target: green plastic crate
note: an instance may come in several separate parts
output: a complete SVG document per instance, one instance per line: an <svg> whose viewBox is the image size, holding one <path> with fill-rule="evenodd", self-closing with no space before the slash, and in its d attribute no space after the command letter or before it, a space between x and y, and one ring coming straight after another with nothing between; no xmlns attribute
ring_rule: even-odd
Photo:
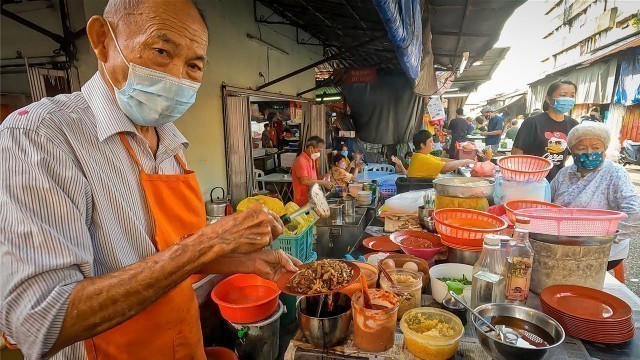
<svg viewBox="0 0 640 360"><path fill-rule="evenodd" d="M311 226L307 227L302 233L296 236L286 235L282 235L275 240L269 247L271 249L281 249L288 254L302 261L306 261L313 253L313 237L315 226L315 221Z"/></svg>

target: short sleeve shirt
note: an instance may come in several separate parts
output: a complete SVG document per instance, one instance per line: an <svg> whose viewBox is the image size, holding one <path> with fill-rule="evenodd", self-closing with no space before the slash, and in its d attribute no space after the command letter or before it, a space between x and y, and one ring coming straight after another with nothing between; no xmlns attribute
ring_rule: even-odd
<svg viewBox="0 0 640 360"><path fill-rule="evenodd" d="M503 119L499 116L495 116L490 119L488 124L487 131L490 132L498 130L503 130ZM498 145L500 142L501 134L497 135L487 135L485 141L486 145Z"/></svg>
<svg viewBox="0 0 640 360"><path fill-rule="evenodd" d="M353 180L354 176L345 170L341 168L334 166L331 170L331 181L334 185L339 186L343 186L341 187L347 186L350 181Z"/></svg>
<svg viewBox="0 0 640 360"><path fill-rule="evenodd" d="M554 165L547 177L547 181L552 181L558 172L564 165L569 153L567 146L567 136L570 130L578 124L575 119L565 116L564 120L559 122L554 120L546 113L543 113L527 118L522 124L516 136L513 147L520 149L527 155L539 156L550 160Z"/></svg>
<svg viewBox="0 0 640 360"><path fill-rule="evenodd" d="M315 161L310 158L304 151L295 159L292 168L292 182L294 194L294 202L300 206L306 205L309 201L308 194L309 188L303 184L300 179L303 177L307 177L314 180L317 180L317 175Z"/></svg>
<svg viewBox="0 0 640 360"><path fill-rule="evenodd" d="M440 158L429 154L427 155L417 152L413 154L410 162L407 175L408 177L421 178L435 178L439 175L443 168L445 164Z"/></svg>
<svg viewBox="0 0 640 360"><path fill-rule="evenodd" d="M469 124L467 123L465 119L459 118L455 118L451 120L448 128L451 132L451 135L453 142L462 142L466 141L468 133L469 128Z"/></svg>

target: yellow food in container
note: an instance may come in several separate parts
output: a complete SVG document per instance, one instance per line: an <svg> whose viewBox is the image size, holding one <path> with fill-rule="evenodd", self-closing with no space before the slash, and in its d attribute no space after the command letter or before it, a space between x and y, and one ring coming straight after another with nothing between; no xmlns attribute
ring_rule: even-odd
<svg viewBox="0 0 640 360"><path fill-rule="evenodd" d="M405 346L409 352L420 359L437 360L445 360L454 356L459 345L459 341L463 334L464 328L459 318L453 314L447 311L434 308L423 307L410 310L405 313L401 320L400 325L402 331L404 335Z"/></svg>
<svg viewBox="0 0 640 360"><path fill-rule="evenodd" d="M400 303L398 313L398 318L402 317L404 313L412 309L420 307L421 302L422 282L423 274L420 272L416 272L404 269L392 269L388 271L391 277L395 281L392 285L384 276L380 276L380 285L382 289L392 292L399 298Z"/></svg>

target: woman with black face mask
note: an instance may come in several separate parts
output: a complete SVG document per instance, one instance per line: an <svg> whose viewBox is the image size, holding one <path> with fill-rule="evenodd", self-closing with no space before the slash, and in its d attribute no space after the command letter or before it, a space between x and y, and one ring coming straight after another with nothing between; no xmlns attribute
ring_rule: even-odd
<svg viewBox="0 0 640 360"><path fill-rule="evenodd" d="M567 135L572 128L579 124L576 120L567 115L574 106L577 87L572 81L563 80L552 83L548 88L543 106L543 112L528 118L521 125L513 145L512 154L516 155L521 154L539 156L549 160L555 165L546 177L550 182L564 165L568 156Z"/></svg>

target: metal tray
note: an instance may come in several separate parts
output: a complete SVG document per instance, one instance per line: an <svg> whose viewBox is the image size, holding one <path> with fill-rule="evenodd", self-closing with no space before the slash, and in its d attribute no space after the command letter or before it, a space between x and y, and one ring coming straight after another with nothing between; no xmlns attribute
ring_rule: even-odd
<svg viewBox="0 0 640 360"><path fill-rule="evenodd" d="M493 194L495 181L491 179L472 177L467 178L463 177L449 177L445 178L439 178L434 180L433 183L436 193L443 196L462 198L485 198ZM486 181L490 184L479 186L466 186L461 184L473 183L482 181Z"/></svg>

